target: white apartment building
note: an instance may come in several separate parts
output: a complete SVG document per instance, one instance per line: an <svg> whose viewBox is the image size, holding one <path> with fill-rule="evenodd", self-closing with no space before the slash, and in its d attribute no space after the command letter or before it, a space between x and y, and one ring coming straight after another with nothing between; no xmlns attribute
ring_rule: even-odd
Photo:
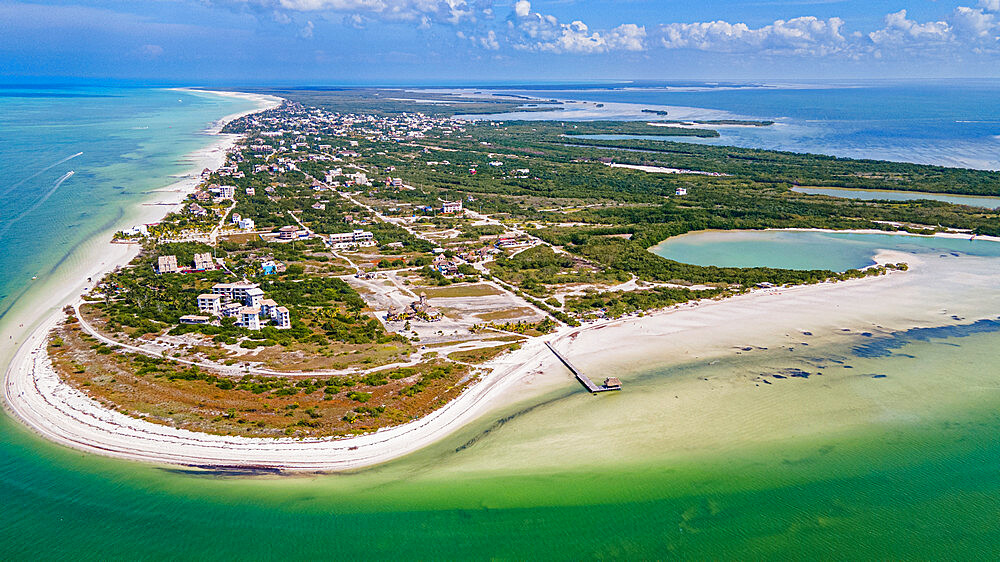
<svg viewBox="0 0 1000 562"><path fill-rule="evenodd" d="M202 294L197 297L197 305L200 311L214 315L218 315L221 313L223 296L219 294Z"/></svg>
<svg viewBox="0 0 1000 562"><path fill-rule="evenodd" d="M244 307L239 310L239 314L237 324L250 330L260 330L260 317L261 309L258 307Z"/></svg>

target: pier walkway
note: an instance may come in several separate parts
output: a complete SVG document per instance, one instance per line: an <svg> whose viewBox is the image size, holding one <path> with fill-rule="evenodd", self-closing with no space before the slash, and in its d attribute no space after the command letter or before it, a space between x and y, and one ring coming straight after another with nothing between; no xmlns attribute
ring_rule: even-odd
<svg viewBox="0 0 1000 562"><path fill-rule="evenodd" d="M574 366L568 359L561 354L548 342L544 343L553 353L575 376L584 386L590 393L595 393L622 390L620 385L613 386L597 385L581 371Z"/></svg>

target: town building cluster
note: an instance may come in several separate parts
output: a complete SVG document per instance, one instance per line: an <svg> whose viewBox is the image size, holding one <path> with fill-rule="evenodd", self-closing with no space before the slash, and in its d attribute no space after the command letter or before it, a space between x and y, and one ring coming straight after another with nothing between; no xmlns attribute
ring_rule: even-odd
<svg viewBox="0 0 1000 562"><path fill-rule="evenodd" d="M256 283L238 282L236 283L219 283L214 285L211 293L202 294L197 297L197 304L199 311L210 316L188 316L181 319L184 323L208 323L213 318L236 318L236 325L252 330L260 330L262 326L270 323L281 330L291 328L290 315L288 309L265 297L264 291Z"/></svg>

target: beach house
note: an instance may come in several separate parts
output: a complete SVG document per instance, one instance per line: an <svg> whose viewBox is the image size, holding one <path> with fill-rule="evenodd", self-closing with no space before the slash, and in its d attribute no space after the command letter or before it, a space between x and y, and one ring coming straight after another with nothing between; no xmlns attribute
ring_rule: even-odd
<svg viewBox="0 0 1000 562"><path fill-rule="evenodd" d="M198 296L198 306L200 311L213 314L222 317L236 317L236 325L253 330L259 330L262 324L270 321L279 329L291 328L290 315L288 309L265 297L264 291L256 284L239 282L241 283L221 283L214 285L212 294L203 294Z"/></svg>
<svg viewBox="0 0 1000 562"><path fill-rule="evenodd" d="M291 328L290 319L290 314L287 308L282 306L280 306L275 309L271 316L275 323L277 328L282 329L286 329Z"/></svg>
<svg viewBox="0 0 1000 562"><path fill-rule="evenodd" d="M259 307L264 298L264 294L263 290L256 286L246 290L244 297L242 300L245 305L252 307Z"/></svg>
<svg viewBox="0 0 1000 562"><path fill-rule="evenodd" d="M353 247L370 247L378 244L374 240L374 236L372 232L360 229L356 229L351 232L345 233L337 233L329 235L329 242L334 249L345 249Z"/></svg>

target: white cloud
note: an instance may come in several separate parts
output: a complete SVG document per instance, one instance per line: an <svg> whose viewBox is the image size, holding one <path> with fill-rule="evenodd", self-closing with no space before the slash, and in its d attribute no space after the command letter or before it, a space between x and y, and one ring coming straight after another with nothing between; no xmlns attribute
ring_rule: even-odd
<svg viewBox="0 0 1000 562"><path fill-rule="evenodd" d="M963 52L977 53L1000 52L1000 0L977 0L977 7L959 6L945 17L923 22L912 20L906 10L887 14L880 28L847 30L842 18L805 16L778 20L759 27L722 20L702 22L654 24L625 23L611 28L593 29L580 18L569 21L535 11L530 0L508 0L501 4L493 0L198 0L222 6L255 12L262 18L288 26L302 37L311 37L315 28L307 21L341 21L346 26L360 27L373 22L402 22L424 30L445 26L459 34L467 46L493 51L509 48L526 51L567 54L591 54L615 52L641 52L655 46L671 49L688 49L712 52L814 57L884 57L920 54L959 55ZM494 20L494 4L511 6L512 11L505 21Z"/></svg>
<svg viewBox="0 0 1000 562"><path fill-rule="evenodd" d="M907 11L904 9L885 16L885 28L869 33L869 37L876 45L893 44L899 45L909 43L926 44L939 44L950 41L952 37L951 27L946 21L928 22L922 24L907 18Z"/></svg>
<svg viewBox="0 0 1000 562"><path fill-rule="evenodd" d="M355 13L342 17L342 23L346 26L352 27L356 29L363 29L365 26L365 22L363 17L359 14Z"/></svg>
<svg viewBox="0 0 1000 562"><path fill-rule="evenodd" d="M310 20L306 22L306 25L301 28L299 32L299 36L305 39L309 39L313 38L314 30L314 23Z"/></svg>
<svg viewBox="0 0 1000 562"><path fill-rule="evenodd" d="M162 46L153 44L146 44L141 47L140 51L142 55L151 58L155 58L160 56L164 53L164 49Z"/></svg>
<svg viewBox="0 0 1000 562"><path fill-rule="evenodd" d="M646 28L635 24L624 24L607 31L591 31L584 22L577 20L567 24L559 22L556 17L532 11L529 0L518 0L514 6L514 12L508 20L508 28L514 47L521 50L582 54L601 53L617 50L630 51L640 51L645 49Z"/></svg>
<svg viewBox="0 0 1000 562"><path fill-rule="evenodd" d="M810 16L777 21L772 24L758 28L751 28L744 23L731 23L723 21L692 23L677 23L662 25L659 30L662 45L669 49L691 49L722 52L750 52L825 55L846 51L851 46L842 33L843 21L835 17L824 20Z"/></svg>
<svg viewBox="0 0 1000 562"><path fill-rule="evenodd" d="M605 34L606 40L610 49L618 49L630 51L641 51L645 49L645 45L646 31L644 26L639 26L635 24L623 24Z"/></svg>
<svg viewBox="0 0 1000 562"><path fill-rule="evenodd" d="M260 12L273 12L278 14L318 12L326 12L370 16L389 20L422 22L427 21L442 23L456 24L467 21L474 21L481 16L487 17L491 14L492 0L208 0L216 4L247 9Z"/></svg>
<svg viewBox="0 0 1000 562"><path fill-rule="evenodd" d="M499 50L500 46L495 32L496 31L490 30L485 37L479 38L480 45L484 48L488 50Z"/></svg>
<svg viewBox="0 0 1000 562"><path fill-rule="evenodd" d="M986 41L995 40L998 28L998 24L993 14L986 13L981 9L976 9L965 7L957 7L951 18L953 33L960 39L968 39L974 41Z"/></svg>
<svg viewBox="0 0 1000 562"><path fill-rule="evenodd" d="M467 40L476 46L488 50L500 50L500 44L496 32L492 30L490 30L481 36L467 34L462 31L457 31L456 36L463 40Z"/></svg>
<svg viewBox="0 0 1000 562"><path fill-rule="evenodd" d="M528 17L531 12L531 6L529 0L518 0L515 4L514 10L516 16L521 18Z"/></svg>
<svg viewBox="0 0 1000 562"><path fill-rule="evenodd" d="M879 55L890 54L894 51L900 53L924 52L955 53L959 49L965 48L978 53L997 50L1000 45L1000 25L995 14L989 12L983 8L973 8L961 6L953 11L946 20L921 23L908 19L906 10L888 14L885 19L885 27L869 34L870 40L879 51ZM1000 0L988 0L980 3L988 8Z"/></svg>

